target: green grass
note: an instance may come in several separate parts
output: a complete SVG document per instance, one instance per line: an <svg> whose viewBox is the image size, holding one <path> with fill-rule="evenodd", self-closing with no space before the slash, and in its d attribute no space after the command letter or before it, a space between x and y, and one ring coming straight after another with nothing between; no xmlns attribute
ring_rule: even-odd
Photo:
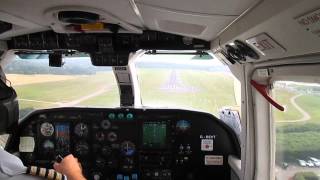
<svg viewBox="0 0 320 180"><path fill-rule="evenodd" d="M276 159L279 160L283 160L287 162L297 162L297 159L305 159L309 157L307 156L311 156L320 157L320 135L319 131L312 131L306 130L308 131L297 132L281 133L277 132Z"/></svg>
<svg viewBox="0 0 320 180"><path fill-rule="evenodd" d="M304 95L296 99L298 104L301 104L304 110L310 114L311 118L310 120L317 123L320 123L320 96L314 95Z"/></svg>
<svg viewBox="0 0 320 180"><path fill-rule="evenodd" d="M105 87L110 87L111 89L110 93L107 92L101 95L85 101L81 102L80 106L95 106L97 103L97 106L103 105L103 102L106 102L106 106L119 102L119 95L115 94L116 84L114 78L113 72L105 72L103 73L99 73L95 75L81 76L77 76L77 78L61 81L30 84L15 86L19 99L36 100L34 101L28 101L22 100L19 102L20 110L20 117L22 117L32 110L37 109L57 107L59 106L59 103L64 103L73 101L85 96L89 95ZM35 102L37 101L44 101L42 102Z"/></svg>
<svg viewBox="0 0 320 180"><path fill-rule="evenodd" d="M147 106L160 107L168 107L191 108L209 112L216 114L222 106L234 106L235 102L233 84L233 77L222 73L202 72L187 70L181 70L177 71L181 79L183 86L196 88L196 92L170 92L160 89L166 82L170 78L171 70L157 69L140 69L138 78L141 84L141 95L143 98L143 104ZM49 108L57 106L61 103L69 102L91 94L106 86L111 86L110 90L100 95L83 101L77 105L81 106L108 107L119 106L119 95L118 88L114 81L112 72L107 72L89 76L79 76L75 79L53 82L48 82L24 85L16 86L15 88L20 99L26 99L40 101L45 101L43 102L20 101L20 105L21 109L30 109Z"/></svg>
<svg viewBox="0 0 320 180"><path fill-rule="evenodd" d="M31 108L38 109L45 108L56 107L57 105L58 104L48 103L40 102L36 102L20 100L19 103L19 108L22 109Z"/></svg>
<svg viewBox="0 0 320 180"><path fill-rule="evenodd" d="M294 107L290 101L290 99L296 95L298 94L291 92L290 92L285 89L279 88L280 89L276 89L273 91L273 95L278 103L286 107L285 112L280 111L276 109L273 110L274 114L274 119L277 121L296 120L302 118L302 114Z"/></svg>
<svg viewBox="0 0 320 180"><path fill-rule="evenodd" d="M297 159L307 159L309 156L320 157L320 113L319 109L320 105L320 97L316 95L308 95L304 94L295 100L298 105L311 115L311 119L303 122L287 123L276 123L276 160L278 164L285 162L297 163ZM284 88L277 88L274 92L277 102L287 107L287 112L282 112L274 109L274 116L276 121L296 120L301 119L302 115L291 103L289 99L298 94L289 91Z"/></svg>
<svg viewBox="0 0 320 180"><path fill-rule="evenodd" d="M81 106L86 106L91 107L89 106L96 107L119 107L120 105L120 100L119 96L118 87L115 85L110 89L111 90L100 95L89 99L84 101L79 104Z"/></svg>
<svg viewBox="0 0 320 180"><path fill-rule="evenodd" d="M160 107L170 107L191 108L208 112L212 113L217 115L219 109L223 106L235 106L235 101L233 85L233 77L227 75L222 73L204 72L206 71L200 72L188 70L181 70L177 71L177 75L180 73L181 80L184 86L189 87L193 87L198 91L192 92L182 92L166 91L161 88L166 82L170 77L171 70L148 69L144 69L139 71L140 82L141 86L141 94L143 98L143 104L147 106Z"/></svg>
<svg viewBox="0 0 320 180"><path fill-rule="evenodd" d="M82 97L92 93L108 85L108 76L104 74L99 74L94 76L81 76L75 79L55 82L50 82L33 84L17 86L15 88L17 92L19 98L24 99L28 99L45 101L54 102L66 102L74 100Z"/></svg>

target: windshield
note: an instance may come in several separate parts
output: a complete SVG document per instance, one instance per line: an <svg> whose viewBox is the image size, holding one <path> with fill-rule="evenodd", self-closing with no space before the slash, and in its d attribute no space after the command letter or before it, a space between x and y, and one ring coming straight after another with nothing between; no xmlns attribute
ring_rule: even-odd
<svg viewBox="0 0 320 180"><path fill-rule="evenodd" d="M144 106L153 107L159 107L180 108L193 109L207 112L218 115L222 107L236 107L236 100L234 86L234 78L228 68L218 60L209 55L200 56L198 55L178 55L158 54L156 55L144 55L136 61L136 65L140 87L142 103Z"/></svg>
<svg viewBox="0 0 320 180"><path fill-rule="evenodd" d="M18 57L6 67L5 72L9 81L16 90L18 95L20 110L20 118L22 118L30 112L37 109L60 107L120 107L119 93L116 80L111 67L97 67L92 65L89 57L64 57L64 67L49 67L48 56L33 55L24 57L22 56ZM163 107L168 108L179 108L199 110L211 113L218 116L221 109L227 107L236 107L236 102L234 80L235 80L228 68L219 61L208 55L180 55L182 54L170 55L144 55L136 60L135 64L137 69L142 101L143 106L159 108Z"/></svg>
<svg viewBox="0 0 320 180"><path fill-rule="evenodd" d="M31 111L38 109L60 107L117 107L120 103L118 90L115 78L111 67L96 67L92 65L89 57L65 57L64 60L65 63L63 67L49 67L48 56L33 55L23 59L18 57L5 68L5 71L7 78L15 89L18 95L20 112L20 118L22 118Z"/></svg>

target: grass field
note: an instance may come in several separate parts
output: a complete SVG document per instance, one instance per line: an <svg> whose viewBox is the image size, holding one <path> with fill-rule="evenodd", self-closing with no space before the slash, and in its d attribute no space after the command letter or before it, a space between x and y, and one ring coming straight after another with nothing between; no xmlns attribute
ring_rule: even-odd
<svg viewBox="0 0 320 180"><path fill-rule="evenodd" d="M141 84L141 95L143 98L143 104L147 106L158 107L171 107L195 109L217 114L218 110L223 106L234 106L235 102L233 84L233 77L224 73L218 73L202 71L200 72L188 70L177 70L177 78L176 82L171 82L180 89L167 90L162 88L170 78L172 70L156 69L139 69L139 80ZM94 97L82 101L74 106L112 107L119 106L119 93L112 72L107 72L94 75L80 76L40 75L38 80L34 75L9 75L9 77L18 94L20 101L20 108L23 109L21 116L34 109L57 107L61 106L65 103L71 102L95 92L104 87L108 87L107 91ZM28 79L32 79L28 85Z"/></svg>
<svg viewBox="0 0 320 180"><path fill-rule="evenodd" d="M112 72L105 72L94 75L79 76L75 76L45 75L46 76L40 75L39 80L34 76L33 80L29 84L24 80L29 79L30 75L26 75L26 77L17 78L10 80L17 92L18 96L20 100L19 104L22 111L20 117L24 116L26 113L35 109L57 107L61 106L65 103L71 102L93 93L101 89L106 88L107 90L106 92L94 98L101 102L97 104L94 100L85 100L78 105L87 106L98 106L103 105L102 101L105 101L107 105L111 105L113 103L118 102L119 97L118 92L116 88L116 83ZM10 76L7 77L16 77L16 75Z"/></svg>
<svg viewBox="0 0 320 180"><path fill-rule="evenodd" d="M281 112L277 110L274 110L274 118L276 122L276 142L277 140L276 149L276 159L278 164L285 162L297 163L297 159L308 159L309 156L317 157L320 158L320 111L318 110L320 106L320 96L313 94L303 94L305 93L291 91L286 88L276 88L274 92L275 99L281 104L286 106L286 112ZM290 99L299 94L302 94L295 99L296 104L302 108L306 112L310 115L310 119L305 121L297 122L287 122L290 121L299 120L303 116L293 105L290 101Z"/></svg>
<svg viewBox="0 0 320 180"><path fill-rule="evenodd" d="M8 74L6 75L13 85L14 84L15 86L20 85L26 85L30 84L37 83L51 82L68 80L77 78L76 76L64 75L47 75L43 74L33 75L13 74Z"/></svg>
<svg viewBox="0 0 320 180"><path fill-rule="evenodd" d="M224 73L206 72L200 72L189 70L178 70L177 73L180 77L180 82L178 79L173 86L177 89L172 88L166 89L162 87L170 77L170 70L156 70L156 74L153 70L144 70L139 72L141 88L141 95L143 98L143 104L147 106L158 107L174 107L191 108L208 112L217 115L219 109L224 106L236 106L235 101L233 85L233 77Z"/></svg>
<svg viewBox="0 0 320 180"><path fill-rule="evenodd" d="M319 111L320 105L320 96L318 95L304 95L297 99L297 103L303 105L305 110L310 114L311 118L310 120L314 122L315 123L320 123L320 109Z"/></svg>
<svg viewBox="0 0 320 180"><path fill-rule="evenodd" d="M290 101L290 99L296 95L297 95L296 93L285 90L287 89L282 89L278 88L280 89L275 89L273 92L273 96L276 97L278 103L284 106L285 106L285 112L277 111L279 110L274 109L274 118L277 122L278 121L297 120L301 118L302 118L302 114L294 107Z"/></svg>

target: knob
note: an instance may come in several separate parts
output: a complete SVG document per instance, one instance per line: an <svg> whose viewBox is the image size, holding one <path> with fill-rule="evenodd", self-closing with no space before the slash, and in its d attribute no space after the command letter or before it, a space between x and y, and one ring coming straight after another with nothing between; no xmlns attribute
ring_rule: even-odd
<svg viewBox="0 0 320 180"><path fill-rule="evenodd" d="M101 127L105 130L109 129L111 126L111 124L109 120L103 120L101 123Z"/></svg>
<svg viewBox="0 0 320 180"><path fill-rule="evenodd" d="M98 172L94 172L93 174L92 172L92 179L95 180L100 180L102 177L102 173Z"/></svg>
<svg viewBox="0 0 320 180"><path fill-rule="evenodd" d="M114 132L110 132L108 135L108 140L111 142L113 142L117 140L117 134Z"/></svg>

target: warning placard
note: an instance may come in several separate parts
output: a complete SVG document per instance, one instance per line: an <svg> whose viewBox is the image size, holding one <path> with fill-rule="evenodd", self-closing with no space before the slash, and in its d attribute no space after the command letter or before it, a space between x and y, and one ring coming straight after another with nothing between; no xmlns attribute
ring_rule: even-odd
<svg viewBox="0 0 320 180"><path fill-rule="evenodd" d="M205 155L205 157L204 161L205 165L223 165L223 156L211 155Z"/></svg>
<svg viewBox="0 0 320 180"><path fill-rule="evenodd" d="M320 37L320 9L313 11L302 16L296 18L296 20L298 23L300 25L305 28L305 30L310 32Z"/></svg>
<svg viewBox="0 0 320 180"><path fill-rule="evenodd" d="M202 139L201 142L201 150L204 151L213 151L213 139Z"/></svg>

